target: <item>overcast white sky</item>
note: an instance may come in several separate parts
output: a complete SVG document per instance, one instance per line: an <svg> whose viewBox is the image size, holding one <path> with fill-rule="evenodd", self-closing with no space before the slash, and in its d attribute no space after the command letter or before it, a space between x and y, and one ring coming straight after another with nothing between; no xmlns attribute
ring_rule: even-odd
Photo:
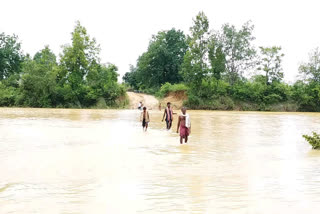
<svg viewBox="0 0 320 214"><path fill-rule="evenodd" d="M167 30L174 27L188 33L193 19L199 11L204 11L210 22L210 28L219 29L223 23L230 23L239 27L248 20L252 20L255 27L254 35L257 39L255 43L260 46L268 46L275 45L282 46L285 56L283 64L286 82L293 82L298 72L298 64L302 61L307 60L309 51L320 45L320 0L205 0L163 0L159 1L149 0L49 0L0 0L0 31L9 34L17 34L22 42L22 47L25 53L33 54L47 45L58 55L61 51L61 45L71 42L71 33L77 19L87 28L89 35L96 38L102 49L101 56L102 62L109 62L117 65L121 76L129 70L129 64L135 64L137 59L146 49L151 36L161 30Z"/></svg>

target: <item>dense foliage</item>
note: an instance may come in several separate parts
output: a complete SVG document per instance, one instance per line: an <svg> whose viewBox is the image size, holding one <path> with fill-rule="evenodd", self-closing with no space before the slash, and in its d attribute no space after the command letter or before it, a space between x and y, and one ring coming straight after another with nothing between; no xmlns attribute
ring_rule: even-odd
<svg viewBox="0 0 320 214"><path fill-rule="evenodd" d="M253 34L254 28L251 22L246 22L238 30L234 25L224 24L220 30L211 30L207 16L201 11L193 20L193 24L190 28L190 33L187 37L180 31L175 30L159 32L150 42L149 49L138 58L136 66L131 66L130 71L124 75L123 80L134 89L157 94L161 97L175 91L184 90L188 98L184 103L188 106L195 109L251 110L274 111L320 111L320 52L317 48L311 53L309 61L301 64L299 71L301 75L299 80L291 85L283 82L282 61L283 55L281 47L275 46L257 48L253 43L255 39ZM181 38L172 41L178 42L169 49L165 38ZM177 56L176 60L172 59L164 56ZM170 74L170 80L165 74ZM168 70L172 66L176 69Z"/></svg>
<svg viewBox="0 0 320 214"><path fill-rule="evenodd" d="M179 84L171 84L167 82L167 83L164 84L157 93L156 95L161 98L162 98L168 95L173 92L174 93L182 92L183 93L188 90L188 87L185 85L181 83Z"/></svg>
<svg viewBox="0 0 320 214"><path fill-rule="evenodd" d="M21 50L21 45L18 41L18 39L16 35L12 36L6 35L2 32L0 35L0 80L7 78L11 75L17 73L21 72L21 64L23 60L24 57Z"/></svg>
<svg viewBox="0 0 320 214"><path fill-rule="evenodd" d="M303 135L303 137L304 137L306 141L308 141L310 145L311 145L313 149L320 149L320 135L315 132L312 132L312 136L307 135Z"/></svg>
<svg viewBox="0 0 320 214"><path fill-rule="evenodd" d="M284 56L280 46L255 47L254 26L251 22L246 22L239 28L229 24L224 24L220 30L210 29L208 18L202 11L193 20L189 35L185 35L182 31L174 29L159 32L153 36L146 51L138 59L136 65L130 65L130 71L123 76L124 83L131 88L164 97L171 92L184 92L187 96L186 105L195 109L251 110L284 111L320 111L320 51L317 47L310 54L309 60L301 64L299 68L300 75L298 81L289 85L283 81L282 60ZM97 107L101 108L112 107L124 107L127 102L124 85L117 83L117 67L112 64L103 64L99 58L100 48L96 41L88 35L86 30L78 21L71 36L72 44L64 45L62 52L58 58L47 45L33 56L23 54L20 43L17 36L0 33L0 106L57 107Z"/></svg>
<svg viewBox="0 0 320 214"><path fill-rule="evenodd" d="M182 78L179 72L183 58L187 49L186 37L182 31L172 29L168 31L161 31L151 39L148 50L139 57L136 67L132 66L130 68L131 72L124 75L123 80L133 87L137 89L144 90L148 90L154 92L158 91L162 84L167 82L172 84L177 83L182 81Z"/></svg>
<svg viewBox="0 0 320 214"><path fill-rule="evenodd" d="M78 21L72 34L72 44L64 46L58 63L57 58L48 46L38 52L32 57L23 55L17 37L0 34L0 106L16 106L39 107L97 107L101 108L112 107L121 107L126 105L125 88L117 83L117 67L112 64L102 64L99 57L100 49L95 40L90 38L85 29Z"/></svg>

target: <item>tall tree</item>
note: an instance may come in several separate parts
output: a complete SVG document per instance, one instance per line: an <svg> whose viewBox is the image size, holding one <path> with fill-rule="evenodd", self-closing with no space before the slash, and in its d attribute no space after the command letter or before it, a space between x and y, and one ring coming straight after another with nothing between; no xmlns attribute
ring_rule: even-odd
<svg viewBox="0 0 320 214"><path fill-rule="evenodd" d="M158 32L158 34L153 36L149 44L148 50L139 57L137 61L137 66L134 74L126 74L124 80L127 81L130 76L135 78L136 83L130 85L137 86L143 88L159 88L163 84L167 82L172 83L176 83L182 80L179 72L187 47L186 40L185 36L183 32L179 30L171 29L172 30Z"/></svg>
<svg viewBox="0 0 320 214"><path fill-rule="evenodd" d="M209 22L207 16L203 12L199 12L195 19L193 19L193 24L190 30L191 34L189 40L189 48L185 56L184 55L184 60L182 66L181 72L185 81L190 84L197 86L201 83L202 79L208 74L208 63L207 65L208 57L208 48L209 34L210 36L209 29Z"/></svg>
<svg viewBox="0 0 320 214"><path fill-rule="evenodd" d="M239 31L232 25L227 24L223 25L222 29L222 33L220 37L220 41L223 46L223 51L226 56L227 65L226 63L228 74L228 79L230 84L234 84L238 80L242 78L244 72L254 67L256 63L254 59L256 55L256 51L251 42L256 38L252 34L254 27L250 22L246 22Z"/></svg>
<svg viewBox="0 0 320 214"><path fill-rule="evenodd" d="M21 70L21 64L23 61L24 56L21 50L21 45L19 41L18 43L18 37L14 35L12 36L6 35L2 32L0 35L0 80L7 78L11 75L15 73L19 73Z"/></svg>
<svg viewBox="0 0 320 214"><path fill-rule="evenodd" d="M319 48L315 48L309 55L309 62L305 63L302 63L299 68L299 72L304 76L304 80L311 82L320 83L320 52Z"/></svg>
<svg viewBox="0 0 320 214"><path fill-rule="evenodd" d="M50 69L54 66L58 65L57 64L56 56L49 47L50 46L45 46L45 48L38 52L34 55L33 60L37 62L37 63L47 67L49 69Z"/></svg>
<svg viewBox="0 0 320 214"><path fill-rule="evenodd" d="M101 64L94 69L89 72L87 78L87 82L88 92L85 97L86 102L85 105L88 106L94 105L97 101L103 99L107 105L113 105L116 100L120 94L123 95L122 88L118 85L117 81L118 73L117 74L118 68L113 64L109 64L105 65Z"/></svg>
<svg viewBox="0 0 320 214"><path fill-rule="evenodd" d="M98 56L100 52L100 47L96 44L96 40L90 38L85 27L81 26L80 22L78 21L72 33L72 45L65 45L63 51L61 55L60 64L61 71L59 74L60 83L64 84L66 88L70 88L72 95L68 97L71 99L70 102L76 103L79 105L83 102L82 98L84 97L86 92L85 87L85 78L89 71L97 66L100 61Z"/></svg>
<svg viewBox="0 0 320 214"><path fill-rule="evenodd" d="M136 89L140 88L139 87L138 85L137 74L137 70L135 66L131 65L129 65L130 72L126 72L124 76L122 77L123 81L133 88Z"/></svg>
<svg viewBox="0 0 320 214"><path fill-rule="evenodd" d="M261 56L262 56L261 60L260 65L257 70L261 70L266 73L265 74L265 81L267 85L274 81L281 81L283 78L283 74L281 65L282 59L284 57L284 53L280 53L282 47L278 47L274 46L272 47L260 47Z"/></svg>
<svg viewBox="0 0 320 214"><path fill-rule="evenodd" d="M34 107L54 107L56 104L55 95L56 97L56 84L57 68L56 57L47 45L45 48L35 54L33 60L29 57L27 57L23 64L20 90L21 94L19 98L18 103L22 105Z"/></svg>
<svg viewBox="0 0 320 214"><path fill-rule="evenodd" d="M223 74L225 73L226 69L226 58L222 48L223 48L221 44L219 44L219 43L215 37L212 37L210 40L208 47L209 51L208 52L208 56L211 68L211 72L215 79L220 80Z"/></svg>

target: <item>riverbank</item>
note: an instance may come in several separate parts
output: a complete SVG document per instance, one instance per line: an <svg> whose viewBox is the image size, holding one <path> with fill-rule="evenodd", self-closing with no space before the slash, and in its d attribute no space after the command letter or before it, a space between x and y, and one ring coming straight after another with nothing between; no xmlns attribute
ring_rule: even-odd
<svg viewBox="0 0 320 214"><path fill-rule="evenodd" d="M66 109L136 109L140 101L150 110L155 110L159 109L159 105L161 106L161 110L165 108L167 103L170 102L173 109L177 110L184 106L191 110L207 110L230 111L257 111L280 112L309 112L299 110L299 105L288 101L269 105L250 102L238 101L226 96L222 96L205 103L191 104L189 101L186 91L177 91L175 92L169 92L166 96L162 97L152 95L143 93L127 92L126 95L120 97L116 100L115 105L111 106L107 105L104 99L98 99L97 103L91 107L71 106ZM12 108L29 108L31 107L25 106L6 106ZM57 107L55 109L62 109L66 108L65 106Z"/></svg>
<svg viewBox="0 0 320 214"><path fill-rule="evenodd" d="M190 109L197 110L210 110L233 111L261 111L282 112L304 112L298 110L299 106L295 103L285 102L274 104L267 105L265 104L259 104L250 102L238 101L226 96L222 96L218 98L205 103L191 104L188 101L188 97L186 91L177 91L173 92L169 92L165 97L159 99L159 103L160 101L162 107L166 106L166 103L169 101L174 109L179 109L185 105Z"/></svg>

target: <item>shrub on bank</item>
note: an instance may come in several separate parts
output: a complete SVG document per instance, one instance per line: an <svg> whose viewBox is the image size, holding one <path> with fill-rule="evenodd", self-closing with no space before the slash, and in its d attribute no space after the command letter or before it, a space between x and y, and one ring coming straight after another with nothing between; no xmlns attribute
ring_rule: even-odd
<svg viewBox="0 0 320 214"><path fill-rule="evenodd" d="M191 85L188 87L183 84L178 84L172 85L169 83L164 84L157 94L160 97L168 96L172 92L182 91L187 92L188 98L183 104L192 109L219 110L232 110L255 111L289 111L293 112L297 111L302 107L293 99L295 94L294 93L293 87L286 84L285 83L275 82L268 84L265 83L265 78L258 75L249 81L247 80L239 81L232 86L224 80L218 80L213 77L205 79L198 85Z"/></svg>
<svg viewBox="0 0 320 214"><path fill-rule="evenodd" d="M18 92L16 88L9 86L10 87L5 86L1 81L0 83L0 106L14 106L15 104L16 97L18 96Z"/></svg>
<svg viewBox="0 0 320 214"><path fill-rule="evenodd" d="M231 92L232 97L237 100L241 101L257 103L262 103L265 105L270 105L278 103L285 102L289 100L292 94L290 86L284 83L274 82L268 85L264 83L258 75L251 80L247 81L239 82L232 87Z"/></svg>
<svg viewBox="0 0 320 214"><path fill-rule="evenodd" d="M185 85L181 83L179 84L171 84L167 82L168 83L163 84L160 89L156 94L156 96L163 98L163 97L167 96L170 92L174 92L187 91L188 89L189 88Z"/></svg>
<svg viewBox="0 0 320 214"><path fill-rule="evenodd" d="M192 109L214 110L234 110L235 108L235 104L233 100L230 97L226 96L220 96L214 99L210 100L204 100L199 98L199 97L194 96L190 95L192 96L188 96L188 99L184 104L188 107Z"/></svg>
<svg viewBox="0 0 320 214"><path fill-rule="evenodd" d="M320 111L320 83L314 82L308 83L308 84L302 81L297 81L292 87L292 98L299 106L299 111L318 112Z"/></svg>

